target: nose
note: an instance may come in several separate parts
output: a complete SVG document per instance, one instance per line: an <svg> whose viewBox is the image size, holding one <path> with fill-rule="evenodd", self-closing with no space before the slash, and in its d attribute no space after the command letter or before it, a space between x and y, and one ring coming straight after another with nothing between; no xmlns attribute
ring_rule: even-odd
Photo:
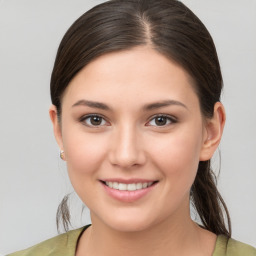
<svg viewBox="0 0 256 256"><path fill-rule="evenodd" d="M109 153L109 158L112 165L116 165L123 169L128 169L135 166L143 165L146 160L146 156L143 147L142 139L138 131L133 126L125 126L117 130L113 134L111 145L111 149Z"/></svg>

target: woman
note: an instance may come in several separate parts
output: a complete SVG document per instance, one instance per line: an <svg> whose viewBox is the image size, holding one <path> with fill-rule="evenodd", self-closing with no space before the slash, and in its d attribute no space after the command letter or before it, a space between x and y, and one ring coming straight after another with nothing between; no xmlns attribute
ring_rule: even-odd
<svg viewBox="0 0 256 256"><path fill-rule="evenodd" d="M215 178L210 168L210 160L219 144L225 123L225 110L220 101L222 78L217 55L213 41L207 30L198 18L180 2L173 0L113 0L97 6L83 15L70 27L60 44L52 74L51 85L52 105L49 112L53 125L55 136L61 152L61 158L66 161L70 180L77 194L90 210L92 225L61 235L21 252L11 255L153 255L256 255L254 248L231 239L231 225L227 208L215 185ZM201 227L190 218L190 201L194 204L202 222ZM68 222L67 217L63 212L64 224ZM224 220L225 216L229 222L227 228ZM65 208L65 199L60 209Z"/></svg>

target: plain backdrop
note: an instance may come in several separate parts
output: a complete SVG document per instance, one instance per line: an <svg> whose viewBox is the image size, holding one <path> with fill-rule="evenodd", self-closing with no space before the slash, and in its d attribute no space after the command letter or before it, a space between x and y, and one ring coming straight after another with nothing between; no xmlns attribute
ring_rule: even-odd
<svg viewBox="0 0 256 256"><path fill-rule="evenodd" d="M67 177L65 165L59 158L59 150L53 136L48 110L50 104L49 87L50 75L58 45L65 32L75 19L91 7L103 1L91 0L1 0L0 5L0 163L0 253L4 254L25 248L56 235L55 215L58 204L66 193L73 192ZM220 147L221 155L221 169L218 186L229 208L232 220L234 238L250 244L256 247L256 113L256 0L184 0L183 2L195 12L207 27L214 38L219 56L224 78L224 91L222 99L227 111L227 122L222 142ZM85 224L89 222L89 213L86 209L81 217L81 201L72 193L72 215L75 228ZM214 165L219 168L219 159L216 157Z"/></svg>

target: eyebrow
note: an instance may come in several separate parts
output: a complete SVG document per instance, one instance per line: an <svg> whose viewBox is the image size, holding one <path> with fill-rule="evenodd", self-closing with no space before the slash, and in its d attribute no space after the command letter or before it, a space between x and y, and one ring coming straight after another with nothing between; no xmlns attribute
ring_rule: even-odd
<svg viewBox="0 0 256 256"><path fill-rule="evenodd" d="M179 101L173 100L166 100L164 101L153 103L148 104L143 107L143 110L150 110L157 109L163 107L174 105L179 106L181 106L187 109L188 109L186 105Z"/></svg>
<svg viewBox="0 0 256 256"><path fill-rule="evenodd" d="M156 109L168 106L174 105L183 107L187 109L188 109L186 105L179 101L173 100L165 100L163 101L157 102L148 104L142 107L144 108L141 108L145 111L153 110ZM84 100L79 100L79 101L72 105L72 107L79 106L86 106L94 108L98 108L98 109L111 111L112 109L107 105L103 103L99 102L85 100L83 99Z"/></svg>
<svg viewBox="0 0 256 256"><path fill-rule="evenodd" d="M104 110L111 110L111 108L105 104L103 103L91 101L85 100L79 100L79 101L72 105L72 107L79 106L86 106L94 108L96 108Z"/></svg>

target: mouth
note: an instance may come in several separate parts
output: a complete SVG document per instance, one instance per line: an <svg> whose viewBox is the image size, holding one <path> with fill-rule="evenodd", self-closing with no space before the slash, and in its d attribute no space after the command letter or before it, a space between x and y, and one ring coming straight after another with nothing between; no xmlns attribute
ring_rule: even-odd
<svg viewBox="0 0 256 256"><path fill-rule="evenodd" d="M112 198L121 202L126 203L131 203L146 197L146 196L151 194L152 192L151 191L155 190L156 186L159 181L157 180L152 180L132 179L128 180L118 179L114 179L110 180L100 180L106 193Z"/></svg>
<svg viewBox="0 0 256 256"><path fill-rule="evenodd" d="M146 189L158 183L158 181L153 181L145 182L147 181L141 182L134 182L128 183L113 181L105 181L101 180L102 183L106 186L110 188L115 190L126 191L133 191Z"/></svg>

